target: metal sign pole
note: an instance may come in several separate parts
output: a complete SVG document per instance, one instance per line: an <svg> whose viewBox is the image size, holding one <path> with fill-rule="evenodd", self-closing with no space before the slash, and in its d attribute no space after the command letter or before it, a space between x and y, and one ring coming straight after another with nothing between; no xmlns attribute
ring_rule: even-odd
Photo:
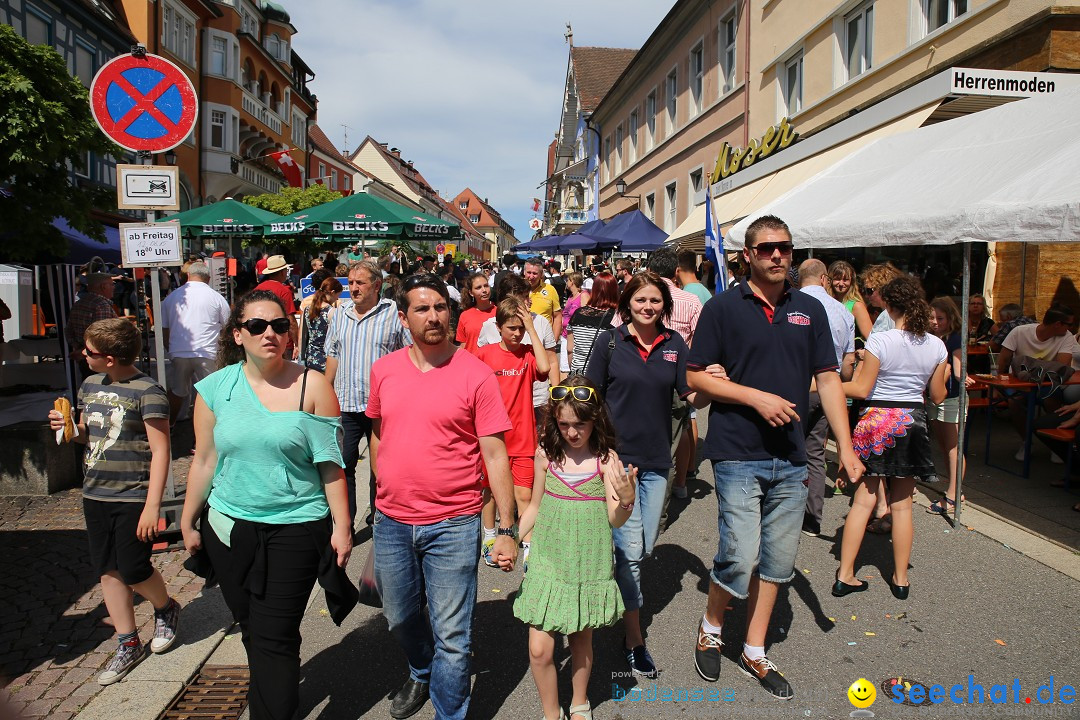
<svg viewBox="0 0 1080 720"><path fill-rule="evenodd" d="M962 343L959 402L958 407L958 423L957 456L955 470L956 474L954 524L959 527L962 509L962 489L965 466L965 430L967 422L968 397L964 382L968 373L968 335L970 282L971 242L964 242L964 249L962 283L962 307L961 311ZM949 367L948 372L952 374L952 357L948 359Z"/></svg>

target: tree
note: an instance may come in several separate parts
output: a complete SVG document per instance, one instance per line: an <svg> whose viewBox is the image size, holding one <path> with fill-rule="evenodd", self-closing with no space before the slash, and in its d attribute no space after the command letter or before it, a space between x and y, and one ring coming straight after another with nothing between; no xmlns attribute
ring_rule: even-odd
<svg viewBox="0 0 1080 720"><path fill-rule="evenodd" d="M344 197L341 193L331 190L320 184L315 184L306 188L286 187L279 192L244 197L243 202L250 205L282 215L289 215ZM322 243L318 243L310 236L264 238L263 242L271 242L293 252L307 253L317 251L322 247Z"/></svg>
<svg viewBox="0 0 1080 720"><path fill-rule="evenodd" d="M291 215L306 209L333 201L344 197L341 193L331 190L320 184L314 184L307 188L287 187L277 193L270 193L245 197L243 202L250 205L282 215Z"/></svg>
<svg viewBox="0 0 1080 720"><path fill-rule="evenodd" d="M8 25L0 25L0 178L9 185L12 197L0 199L0 238L4 238L4 256L14 261L30 261L45 255L62 256L67 253L67 242L52 224L54 218L63 216L71 227L104 243L104 226L90 216L93 209L115 210L115 195L113 189L98 186L80 187L71 182L70 168L84 169L87 154L123 156L124 151L109 141L100 131L92 117L86 87L70 75L62 57L52 47L29 44Z"/></svg>

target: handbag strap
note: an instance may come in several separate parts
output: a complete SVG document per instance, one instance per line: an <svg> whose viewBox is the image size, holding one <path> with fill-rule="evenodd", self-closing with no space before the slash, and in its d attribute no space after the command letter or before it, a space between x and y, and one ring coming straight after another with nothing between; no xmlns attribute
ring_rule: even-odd
<svg viewBox="0 0 1080 720"><path fill-rule="evenodd" d="M600 325L601 325L597 332L597 336L594 336L593 341L590 345L589 349L587 353L584 365L586 370L587 370L593 349L595 346L598 335L603 331L602 326L610 322L610 318L613 317L614 309L610 309L605 312ZM609 343L609 350L614 348L613 338L611 343Z"/></svg>
<svg viewBox="0 0 1080 720"><path fill-rule="evenodd" d="M303 412L304 408L304 402L306 391L306 387L309 369L309 368L305 366L302 379L302 386L299 405L299 411Z"/></svg>

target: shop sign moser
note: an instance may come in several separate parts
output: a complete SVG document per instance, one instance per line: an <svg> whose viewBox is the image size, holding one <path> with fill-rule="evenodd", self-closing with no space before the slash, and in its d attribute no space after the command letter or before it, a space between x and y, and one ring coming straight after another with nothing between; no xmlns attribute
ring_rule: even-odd
<svg viewBox="0 0 1080 720"><path fill-rule="evenodd" d="M118 178L117 187L119 209L179 210L178 182L178 168L174 166L138 165L116 165Z"/></svg>
<svg viewBox="0 0 1080 720"><path fill-rule="evenodd" d="M95 76L90 87L90 102L94 119L105 134L118 145L132 151L163 152L179 145L190 134L197 120L198 100L190 78L173 63L160 56L144 54L120 56L106 63Z"/></svg>
<svg viewBox="0 0 1080 720"><path fill-rule="evenodd" d="M752 139L746 148L733 148L727 141L722 144L712 175L711 182L715 184L735 173L750 166L756 161L765 159L774 153L791 145L799 135L790 124L788 118L784 117L779 124L769 127L760 139Z"/></svg>
<svg viewBox="0 0 1080 720"><path fill-rule="evenodd" d="M125 267L177 266L183 264L180 239L181 230L179 225L166 223L149 224L123 223L119 225L121 244L122 260Z"/></svg>

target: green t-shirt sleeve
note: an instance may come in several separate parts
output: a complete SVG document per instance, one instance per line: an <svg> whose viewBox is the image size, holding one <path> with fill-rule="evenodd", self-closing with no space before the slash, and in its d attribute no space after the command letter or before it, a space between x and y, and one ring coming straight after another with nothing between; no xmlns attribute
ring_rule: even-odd
<svg viewBox="0 0 1080 720"><path fill-rule="evenodd" d="M313 462L331 462L344 469L344 462L342 453L343 443L343 429L339 418L322 418L317 422L311 423L308 439Z"/></svg>
<svg viewBox="0 0 1080 720"><path fill-rule="evenodd" d="M141 416L144 421L148 419L168 419L170 416L170 410L167 396L164 389L159 385L153 382L140 397L140 406Z"/></svg>

